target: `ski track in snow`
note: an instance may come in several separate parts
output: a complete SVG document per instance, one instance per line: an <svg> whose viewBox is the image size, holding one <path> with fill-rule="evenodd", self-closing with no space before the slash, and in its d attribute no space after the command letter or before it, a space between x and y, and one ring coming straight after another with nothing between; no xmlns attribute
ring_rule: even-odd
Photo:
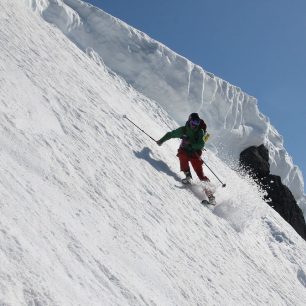
<svg viewBox="0 0 306 306"><path fill-rule="evenodd" d="M205 152L205 159L227 183L227 188L217 187L216 194L218 205L212 208L201 206L196 195L187 190L178 188L180 176L175 155L178 141L172 140L159 147L122 117L126 114L156 138L177 126L161 107L137 92L98 61L93 60L75 46L60 32L27 9L23 1L14 2L3 0L0 4L0 117L0 143L1 163L0 186L0 305L224 305L225 299L227 305L303 305L306 298L305 242L270 208L261 200L261 194L254 185L231 170L210 151ZM206 169L216 187L218 182Z"/></svg>

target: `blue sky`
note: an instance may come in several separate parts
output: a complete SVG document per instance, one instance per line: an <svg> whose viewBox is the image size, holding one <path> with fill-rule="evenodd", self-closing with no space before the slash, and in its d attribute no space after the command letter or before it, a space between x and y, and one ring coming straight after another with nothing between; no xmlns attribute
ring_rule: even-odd
<svg viewBox="0 0 306 306"><path fill-rule="evenodd" d="M306 178L306 4L306 0L190 0L156 0L152 1L138 0L87 0L91 3L163 43L173 50L218 76L239 87L244 91L257 98L260 111L270 118L271 122L284 137L285 148L293 158L294 163L298 165Z"/></svg>

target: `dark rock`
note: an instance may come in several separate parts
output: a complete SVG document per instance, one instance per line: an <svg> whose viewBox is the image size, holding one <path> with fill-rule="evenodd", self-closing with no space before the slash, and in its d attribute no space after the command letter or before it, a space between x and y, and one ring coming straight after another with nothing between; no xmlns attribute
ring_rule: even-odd
<svg viewBox="0 0 306 306"><path fill-rule="evenodd" d="M242 152L241 151L240 158L240 162L248 172L252 172L255 176L255 177L259 178L267 176L270 172L269 156L269 152L268 151L264 145L262 145L258 147L253 146L248 148Z"/></svg>
<svg viewBox="0 0 306 306"><path fill-rule="evenodd" d="M272 207L295 229L298 234L306 240L306 226L304 217L301 209L297 204L295 199L288 187L283 184L280 177L275 175L270 175L269 154L264 145L258 147L252 146L243 151L240 155L240 163L243 168L247 170L254 179L267 193L265 201Z"/></svg>

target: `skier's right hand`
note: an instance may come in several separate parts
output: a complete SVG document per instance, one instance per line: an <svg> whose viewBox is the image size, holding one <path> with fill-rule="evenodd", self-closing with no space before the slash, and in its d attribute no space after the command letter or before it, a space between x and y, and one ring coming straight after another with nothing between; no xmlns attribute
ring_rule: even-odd
<svg viewBox="0 0 306 306"><path fill-rule="evenodd" d="M157 140L156 142L160 147L162 144L161 140Z"/></svg>

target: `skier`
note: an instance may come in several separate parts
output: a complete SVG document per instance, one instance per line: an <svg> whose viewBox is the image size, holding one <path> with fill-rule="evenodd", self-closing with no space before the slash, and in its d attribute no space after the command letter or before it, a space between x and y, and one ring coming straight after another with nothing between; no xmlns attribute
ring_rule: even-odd
<svg viewBox="0 0 306 306"><path fill-rule="evenodd" d="M206 182L210 181L207 176L204 175L203 168L203 161L201 158L202 150L205 144L205 136L207 136L206 130L206 126L205 122L201 119L197 113L191 113L185 125L167 133L160 139L156 143L160 146L166 141L173 138L181 138L182 140L179 148L177 156L179 158L181 171L183 171L186 177L182 181L182 183L187 184L191 183L192 176L190 171L189 162L190 162L195 172L200 180ZM206 193L208 197L210 202L214 202L214 197L212 193L206 189Z"/></svg>

